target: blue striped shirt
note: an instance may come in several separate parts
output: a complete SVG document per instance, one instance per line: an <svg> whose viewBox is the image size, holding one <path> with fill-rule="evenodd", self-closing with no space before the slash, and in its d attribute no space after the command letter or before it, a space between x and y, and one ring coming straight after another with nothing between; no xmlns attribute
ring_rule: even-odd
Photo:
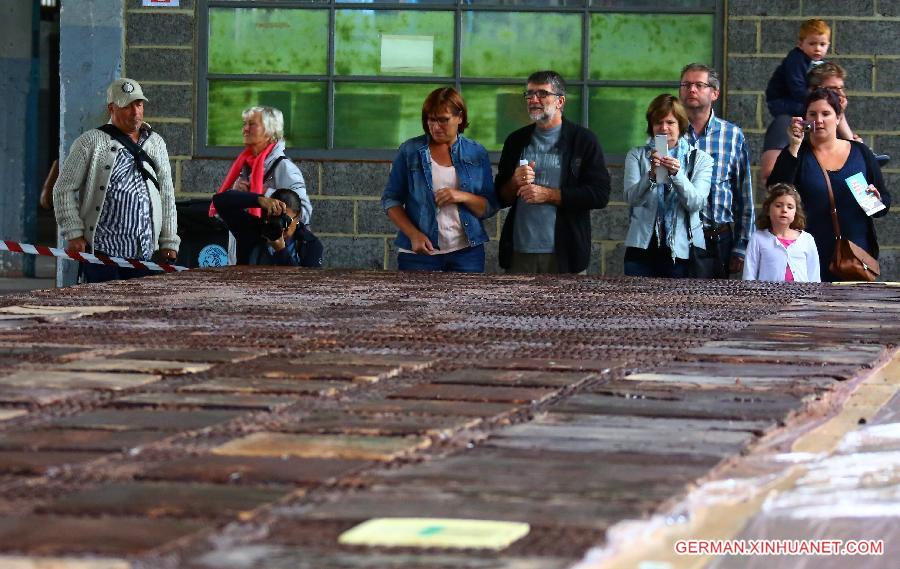
<svg viewBox="0 0 900 569"><path fill-rule="evenodd" d="M711 108L710 117L704 132L698 135L690 124L685 136L691 145L710 154L714 160L711 188L707 205L700 213L705 227L727 223L734 223L734 238L733 253L743 258L754 227L755 218L749 153L743 132L739 127L730 122L717 118Z"/></svg>
<svg viewBox="0 0 900 569"><path fill-rule="evenodd" d="M110 255L145 260L149 260L154 252L154 239L152 223L152 207L148 187L136 166L133 156L116 141L112 141L112 145L119 148L112 170L94 239L94 250ZM149 129L141 128L138 145L143 146L150 134Z"/></svg>

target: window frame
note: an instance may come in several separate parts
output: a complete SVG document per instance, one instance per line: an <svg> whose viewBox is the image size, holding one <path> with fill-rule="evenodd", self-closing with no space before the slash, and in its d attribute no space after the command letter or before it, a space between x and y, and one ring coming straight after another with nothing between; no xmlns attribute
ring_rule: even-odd
<svg viewBox="0 0 900 569"><path fill-rule="evenodd" d="M581 79L566 79L568 91L579 90L581 97L581 124L587 128L589 121L590 89L600 87L646 87L673 90L677 85L664 81L624 80L590 80L590 16L599 13L624 13L647 14L650 8L629 6L629 0L616 0L613 6L594 7L591 0L585 0L583 6L547 6L488 4L470 4L465 0L453 0L440 4L413 4L398 2L361 3L332 0L198 0L198 61L196 67L196 115L194 137L194 157L226 158L236 156L243 148L239 146L211 146L207 145L209 81L218 80L253 81L313 81L326 83L326 131L327 149L287 148L293 158L312 160L359 161L378 161L393 160L397 149L354 149L334 148L334 100L336 83L417 83L452 84L460 91L467 85L504 85L520 82L524 85L525 77L473 78L461 77L461 34L463 14L467 12L505 12L572 13L580 14L582 19L581 64ZM326 59L327 70L325 75L248 74L210 74L208 68L209 46L209 9L222 8L277 8L327 10L329 28ZM335 74L335 41L334 34L336 11L347 9L430 11L454 11L453 54L453 77L414 76L339 76ZM659 15L713 15L713 67L718 70L724 87L723 65L724 59L724 3L716 0L712 9L676 6L662 7L673 3L659 0ZM624 163L624 154L606 154L608 163ZM490 151L491 159L496 162L499 158L500 151ZM717 113L722 97L715 105Z"/></svg>

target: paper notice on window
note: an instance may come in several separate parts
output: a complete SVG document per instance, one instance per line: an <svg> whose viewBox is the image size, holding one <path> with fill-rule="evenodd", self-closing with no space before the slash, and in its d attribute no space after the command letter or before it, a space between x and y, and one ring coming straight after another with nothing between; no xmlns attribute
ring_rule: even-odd
<svg viewBox="0 0 900 569"><path fill-rule="evenodd" d="M434 37L417 35L397 35L383 34L381 38L381 73L433 73L434 61Z"/></svg>
<svg viewBox="0 0 900 569"><path fill-rule="evenodd" d="M862 173L858 173L845 180L853 195L856 200L868 216L870 216L885 209L884 204L873 194L869 190L869 184Z"/></svg>
<svg viewBox="0 0 900 569"><path fill-rule="evenodd" d="M179 7L179 0L143 0L142 7Z"/></svg>

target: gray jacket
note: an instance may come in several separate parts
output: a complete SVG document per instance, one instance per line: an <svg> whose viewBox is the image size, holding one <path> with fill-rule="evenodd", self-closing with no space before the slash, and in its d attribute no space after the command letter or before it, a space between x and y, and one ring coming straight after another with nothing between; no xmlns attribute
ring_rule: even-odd
<svg viewBox="0 0 900 569"><path fill-rule="evenodd" d="M650 161L650 149L642 145L629 151L625 161L624 186L624 196L630 206L630 220L625 246L647 249L654 232L658 204L655 192L651 191L656 185L649 179ZM713 158L702 150L697 150L692 176L689 180L686 173L687 164L683 165L673 180L673 187L680 197L679 202L681 206L676 217L674 252L677 258L685 259L689 257L688 237L685 218L689 214L694 246L706 249L699 212L705 204L709 195L713 165Z"/></svg>

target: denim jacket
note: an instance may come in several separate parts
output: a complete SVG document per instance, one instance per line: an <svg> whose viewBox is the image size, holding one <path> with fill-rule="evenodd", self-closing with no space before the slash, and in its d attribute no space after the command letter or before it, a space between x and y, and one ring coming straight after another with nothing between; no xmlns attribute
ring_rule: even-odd
<svg viewBox="0 0 900 569"><path fill-rule="evenodd" d="M438 240L437 207L432 186L431 158L428 146L428 135L424 135L407 140L401 145L392 166L391 172L381 200L384 211L396 206L403 206L412 223L437 247ZM470 246L477 246L490 240L480 220L494 216L498 208L495 195L490 159L484 147L477 142L460 135L450 149L451 161L458 177L458 189L486 198L488 203L484 216L480 219L465 206L458 207L461 222ZM399 231L395 243L398 248L411 249L410 239Z"/></svg>

